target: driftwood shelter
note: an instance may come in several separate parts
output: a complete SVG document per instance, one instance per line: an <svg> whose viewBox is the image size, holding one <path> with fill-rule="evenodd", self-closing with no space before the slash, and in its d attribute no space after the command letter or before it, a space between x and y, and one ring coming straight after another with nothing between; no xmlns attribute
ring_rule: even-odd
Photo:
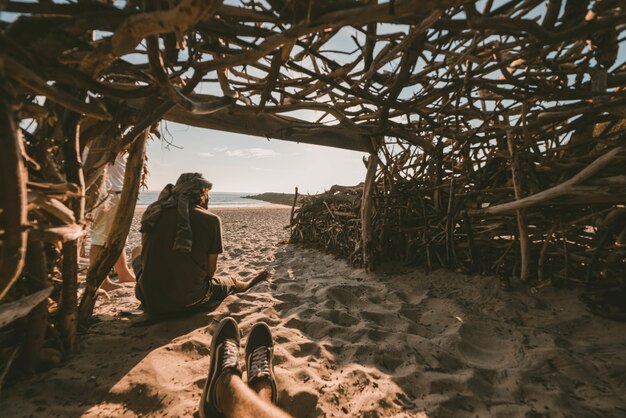
<svg viewBox="0 0 626 418"><path fill-rule="evenodd" d="M219 130L367 152L367 176L357 188L335 188L298 209L293 219L293 241L313 242L350 259L353 264L372 269L379 261L398 259L431 268L446 267L519 278L539 287L551 283L618 286L626 275L626 65L623 56L626 16L623 0L395 0L319 0L216 1L212 0L33 2L0 0L0 348L0 383L18 357L31 369L38 368L45 339L53 339L65 357L74 351L78 323L88 324L98 288L122 250L142 181L147 137L159 134L160 120ZM78 301L78 259L87 216L98 202L92 197L104 166L123 148L131 153L115 229L87 277L82 299ZM85 162L80 154L88 144L91 150Z"/></svg>

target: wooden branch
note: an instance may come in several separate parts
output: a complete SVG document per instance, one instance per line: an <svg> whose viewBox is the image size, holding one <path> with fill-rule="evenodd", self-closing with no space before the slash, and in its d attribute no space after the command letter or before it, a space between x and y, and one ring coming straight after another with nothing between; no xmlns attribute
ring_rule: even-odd
<svg viewBox="0 0 626 418"><path fill-rule="evenodd" d="M27 173L22 159L23 150L22 139L14 118L9 100L9 92L5 90L8 86L3 74L2 61L0 61L0 150L0 201L2 205L0 231L4 230L1 236L2 244L0 248L0 302L3 299L20 274L24 264L27 241L27 230L26 189Z"/></svg>
<svg viewBox="0 0 626 418"><path fill-rule="evenodd" d="M142 104L142 113L143 117L137 121L129 132L125 134L122 140L122 145L126 146L137 140L142 134L160 120L169 111L176 105L173 100L167 100L160 102L152 99ZM182 96L183 95L190 93L202 79L202 72L196 72L181 91Z"/></svg>
<svg viewBox="0 0 626 418"><path fill-rule="evenodd" d="M276 86L280 75L280 69L288 59L295 42L288 43L283 46L280 51L276 51L272 59L270 70L265 80L265 85L261 95L259 107L259 112L264 110L265 106Z"/></svg>
<svg viewBox="0 0 626 418"><path fill-rule="evenodd" d="M156 36L149 36L147 39L147 47L150 66L156 78L159 85L170 100L184 109L188 112L195 115L203 115L213 113L234 104L234 99L230 97L225 97L212 99L205 101L197 102L186 96L170 83L166 69L164 68Z"/></svg>
<svg viewBox="0 0 626 418"><path fill-rule="evenodd" d="M28 210L39 209L44 211L58 219L61 223L68 224L72 224L76 222L76 218L74 212L57 199L48 197L48 196L38 192L31 191L27 193L28 199Z"/></svg>
<svg viewBox="0 0 626 418"><path fill-rule="evenodd" d="M272 138L289 141L328 146L363 152L369 152L371 145L367 136L342 127L326 126L305 121L291 117L266 114L256 114L254 110L238 106L234 106L226 110L221 110L209 115L193 115L176 106L164 115L164 119L174 122L205 128L244 134L266 138ZM134 109L139 110L144 106L143 101L139 99L125 103Z"/></svg>
<svg viewBox="0 0 626 418"><path fill-rule="evenodd" d="M42 95L68 109L83 115L100 120L111 120L112 118L109 113L97 104L82 102L69 94L49 85L45 81L32 71L6 55L2 55L1 59L3 60L7 75L12 79L37 94Z"/></svg>
<svg viewBox="0 0 626 418"><path fill-rule="evenodd" d="M145 157L146 144L149 133L148 129L131 145L124 178L124 186L120 197L120 201L111 224L116 226L110 233L101 251L87 273L86 287L79 305L78 314L79 325L86 326L93 312L96 300L96 292L119 257L123 250L132 221L141 182L141 178Z"/></svg>
<svg viewBox="0 0 626 418"><path fill-rule="evenodd" d="M63 254L62 277L63 281L61 305L59 311L57 322L64 345L65 351L68 355L72 355L76 345L78 294L78 272L79 244L78 239L64 243L62 250ZM69 182L76 184L81 193L70 203L78 224L83 222L85 211L85 184L80 151L80 128L78 116L65 111L63 129L66 139L63 149L65 157L65 171Z"/></svg>
<svg viewBox="0 0 626 418"><path fill-rule="evenodd" d="M70 224L72 225L67 225L55 227L41 227L29 230L28 241L39 241L56 242L58 241L62 243L79 239L85 235L85 231L83 226L76 224Z"/></svg>
<svg viewBox="0 0 626 418"><path fill-rule="evenodd" d="M24 349L26 367L29 373L35 372L41 360L41 351L44 345L48 318L48 300L44 299L32 309L28 316L27 320L28 326L26 327ZM45 256L43 244L40 242L29 241L28 246L25 267L28 273L24 278L29 288L39 291L51 289L51 284L48 280L47 275L46 256Z"/></svg>
<svg viewBox="0 0 626 418"><path fill-rule="evenodd" d="M218 8L217 14L223 17L230 18L234 18L238 20L244 21L255 22L272 22L276 23L279 21L273 14L267 13L261 13L254 11L248 10L233 6L221 4Z"/></svg>
<svg viewBox="0 0 626 418"><path fill-rule="evenodd" d="M57 321L65 349L68 355L72 355L76 346L77 318L78 298L78 261L79 257L78 253L79 249L77 240L72 240L64 243L63 248L63 253L62 276L63 281L62 296L62 303L59 309L59 313Z"/></svg>
<svg viewBox="0 0 626 418"><path fill-rule="evenodd" d="M71 183L44 183L31 181L27 181L27 189L42 193L48 196L56 196L57 199L64 197L78 197L81 195L81 191L79 187L75 184Z"/></svg>
<svg viewBox="0 0 626 418"><path fill-rule="evenodd" d="M378 153L378 138L372 138L372 147L375 151L370 154L367 163L367 171L364 184L361 207L361 237L363 256L363 265L367 271L373 271L375 267L374 253L373 230L374 198L376 185L375 181L375 177L378 167L379 160Z"/></svg>
<svg viewBox="0 0 626 418"><path fill-rule="evenodd" d="M111 7L102 3L71 3L67 4L43 3L36 3L5 0L0 0L0 10L17 13L25 13L43 15L48 14L56 16L61 16L65 15L70 16L82 13L100 11L111 10Z"/></svg>
<svg viewBox="0 0 626 418"><path fill-rule="evenodd" d="M566 195L572 191L572 187L588 179L603 169L614 160L623 158L620 154L626 151L626 147L617 147L602 155L573 177L566 181L554 187L518 200L481 209L468 210L468 214L472 216L481 216L502 214L545 203L549 201Z"/></svg>
<svg viewBox="0 0 626 418"><path fill-rule="evenodd" d="M289 29L268 37L259 45L254 48L240 54L199 64L198 68L206 72L224 68L252 63L271 53L275 50L302 37L313 33L322 32L327 29L345 26L362 26L372 22L403 23L421 21L425 14L439 8L444 8L468 2L472 0L443 0L439 1L431 0L424 1L412 0L394 1L394 8L392 12L388 4L359 6L325 14L311 22L307 21L293 26Z"/></svg>
<svg viewBox="0 0 626 418"><path fill-rule="evenodd" d="M298 199L298 187L295 187L294 199L293 202L290 214L290 232L294 231L293 230L294 222L294 213L295 209Z"/></svg>
<svg viewBox="0 0 626 418"><path fill-rule="evenodd" d="M408 36L409 40L407 50L403 55L399 67L398 74L394 82L389 88L387 100L390 104L396 101L400 93L406 85L407 82L419 55L422 51L421 44L426 40L422 31L413 30ZM386 126L389 115L389 111L390 107L386 105L381 108L379 124L382 132ZM439 11L434 15L439 16Z"/></svg>
<svg viewBox="0 0 626 418"><path fill-rule="evenodd" d="M83 58L80 64L80 69L89 74L98 74L118 58L128 53L133 52L135 48L144 37L171 32L181 33L201 21L214 14L223 1L219 0L183 0L174 7L170 9L135 15L125 20L112 36L102 40L93 51Z"/></svg>
<svg viewBox="0 0 626 418"><path fill-rule="evenodd" d="M528 235L528 226L525 208L516 209L516 215L518 230L518 236L520 247L520 256L521 260L520 279L525 282L529 280L530 276L530 241ZM522 187L519 169L519 160L514 142L513 133L507 132L507 144L511 162L510 163L511 176L516 200L522 199Z"/></svg>
<svg viewBox="0 0 626 418"><path fill-rule="evenodd" d="M49 297L53 289L52 287L47 287L27 296L25 296L15 301L7 303L0 304L0 329L10 324L16 320L24 317L30 313L33 308L34 308Z"/></svg>

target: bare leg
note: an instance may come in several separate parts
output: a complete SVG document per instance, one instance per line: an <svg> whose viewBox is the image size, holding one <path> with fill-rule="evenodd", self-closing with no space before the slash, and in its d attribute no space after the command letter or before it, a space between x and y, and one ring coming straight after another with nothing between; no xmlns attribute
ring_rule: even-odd
<svg viewBox="0 0 626 418"><path fill-rule="evenodd" d="M260 398L270 403L272 398L272 388L268 378L256 378L249 386L253 391L257 393Z"/></svg>
<svg viewBox="0 0 626 418"><path fill-rule="evenodd" d="M123 286L112 282L107 275L107 276L100 287L101 290L110 291L115 290ZM93 265L98 255L103 247L99 245L92 245L90 249L89 260L90 262L90 266Z"/></svg>
<svg viewBox="0 0 626 418"><path fill-rule="evenodd" d="M290 418L290 416L267 400L258 395L254 392L242 381L240 377L231 373L224 373L218 380L216 397L218 402L218 408L221 409L226 417L248 418Z"/></svg>
<svg viewBox="0 0 626 418"><path fill-rule="evenodd" d="M269 273L266 269L252 279L246 282L241 280L236 280L236 288L235 293L240 293L244 292L248 290L255 285L265 280L269 277Z"/></svg>
<svg viewBox="0 0 626 418"><path fill-rule="evenodd" d="M118 273L119 281L120 283L135 282L136 279L133 273L129 270L127 262L126 253L123 249L122 252L115 265L116 272Z"/></svg>
<svg viewBox="0 0 626 418"><path fill-rule="evenodd" d="M141 256L142 249L142 245L138 245L131 250L131 261L140 256Z"/></svg>

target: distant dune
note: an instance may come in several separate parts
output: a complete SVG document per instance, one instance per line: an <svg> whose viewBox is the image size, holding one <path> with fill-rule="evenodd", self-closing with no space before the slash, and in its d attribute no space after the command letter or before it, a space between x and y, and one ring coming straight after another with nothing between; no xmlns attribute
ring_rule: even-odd
<svg viewBox="0 0 626 418"><path fill-rule="evenodd" d="M278 193L269 192L256 195L243 196L243 198L254 199L263 201L275 204L279 204L292 206L294 199L294 193ZM300 195L297 200L300 201Z"/></svg>

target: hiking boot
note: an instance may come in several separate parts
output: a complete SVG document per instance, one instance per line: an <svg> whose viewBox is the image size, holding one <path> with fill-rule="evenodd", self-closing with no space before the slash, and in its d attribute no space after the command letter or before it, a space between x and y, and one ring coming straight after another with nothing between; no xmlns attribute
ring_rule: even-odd
<svg viewBox="0 0 626 418"><path fill-rule="evenodd" d="M245 356L247 376L247 382L249 386L256 384L261 379L266 379L270 385L272 390L271 399L272 403L276 404L277 396L277 391L273 368L273 341L270 329L267 324L261 322L254 325L250 332L246 345L245 352Z"/></svg>
<svg viewBox="0 0 626 418"><path fill-rule="evenodd" d="M200 403L200 416L204 418L224 417L217 405L216 392L218 379L225 373L230 373L241 376L241 372L239 367L240 332L237 324L233 318L227 317L220 322L213 336L211 347L211 362L207 381L205 385Z"/></svg>

